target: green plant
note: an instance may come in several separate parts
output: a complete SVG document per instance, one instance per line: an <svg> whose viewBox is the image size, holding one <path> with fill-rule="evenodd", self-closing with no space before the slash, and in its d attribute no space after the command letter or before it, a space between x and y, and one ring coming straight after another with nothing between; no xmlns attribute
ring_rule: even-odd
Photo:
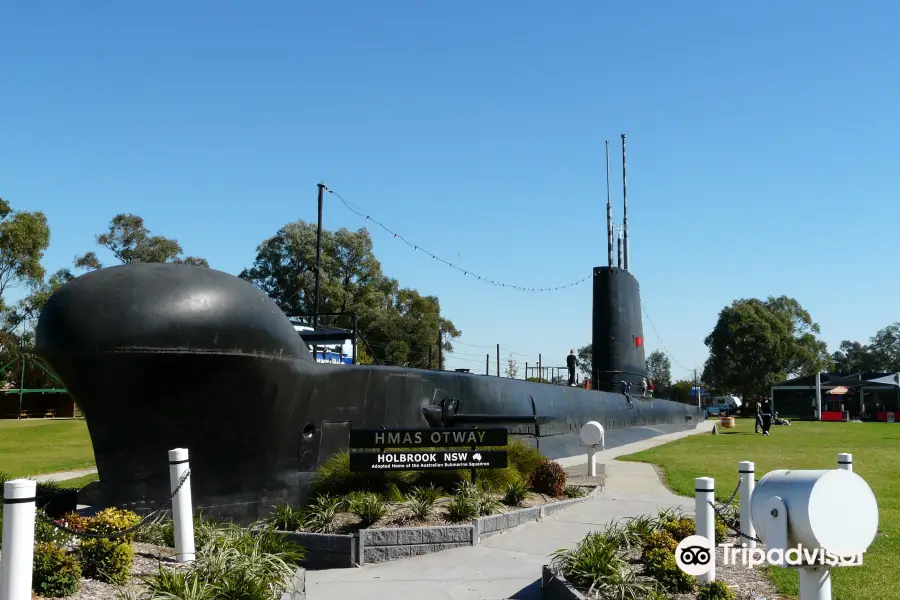
<svg viewBox="0 0 900 600"><path fill-rule="evenodd" d="M578 486L570 485L566 485L564 491L565 496L569 498L577 498L586 497L587 493L584 488Z"/></svg>
<svg viewBox="0 0 900 600"><path fill-rule="evenodd" d="M76 552L81 565L83 576L103 582L117 584L124 584L131 576L133 568L134 550L130 543L117 540L111 540L103 538L83 539L79 544Z"/></svg>
<svg viewBox="0 0 900 600"><path fill-rule="evenodd" d="M674 553L663 548L656 548L643 553L643 557L646 573L668 590L677 593L687 593L693 591L696 585L696 578L683 572L677 565Z"/></svg>
<svg viewBox="0 0 900 600"><path fill-rule="evenodd" d="M503 489L512 483L522 480L521 474L514 468L509 467L500 469L478 469L476 473L476 480L479 488L485 491L490 492Z"/></svg>
<svg viewBox="0 0 900 600"><path fill-rule="evenodd" d="M638 574L628 562L616 542L603 533L592 533L585 537L573 550L560 550L553 554L551 565L556 572L561 574L588 597L615 598L622 600L642 600L648 597L658 589L658 585L652 579Z"/></svg>
<svg viewBox="0 0 900 600"><path fill-rule="evenodd" d="M662 550L666 552L674 554L678 544L671 534L663 530L658 530L647 535L644 539L642 546L643 554L656 550Z"/></svg>
<svg viewBox="0 0 900 600"><path fill-rule="evenodd" d="M644 541L649 535L658 530L657 524L653 518L645 515L627 518L624 522L624 528L637 543L637 545L643 545Z"/></svg>
<svg viewBox="0 0 900 600"><path fill-rule="evenodd" d="M508 464L516 470L526 484L531 481L533 475L539 464L545 460L539 450L530 446L523 441L510 439L506 448L508 460Z"/></svg>
<svg viewBox="0 0 900 600"><path fill-rule="evenodd" d="M373 492L364 493L352 498L349 502L349 511L360 518L362 527L366 528L373 525L383 518L387 511L384 502Z"/></svg>
<svg viewBox="0 0 900 600"><path fill-rule="evenodd" d="M50 518L43 510L37 509L35 517L35 544L46 543L54 544L60 546L65 546L72 540L72 535L55 527L49 522Z"/></svg>
<svg viewBox="0 0 900 600"><path fill-rule="evenodd" d="M480 508L476 501L474 496L461 494L454 497L447 507L447 519L453 522L460 522L476 519L479 515Z"/></svg>
<svg viewBox="0 0 900 600"><path fill-rule="evenodd" d="M141 519L136 513L127 510L115 508L108 508L99 512L94 516L89 518L87 524L87 531L97 535L109 535L118 534L128 530L137 525ZM135 536L133 532L125 535L119 536L116 539L129 542L134 540Z"/></svg>
<svg viewBox="0 0 900 600"><path fill-rule="evenodd" d="M723 543L728 536L729 531L725 523L720 519L716 517L715 524L715 540L717 544Z"/></svg>
<svg viewBox="0 0 900 600"><path fill-rule="evenodd" d="M673 521L668 521L663 524L663 529L669 533L674 538L676 542L680 542L684 539L695 534L696 530L696 524L694 519L690 517L682 517Z"/></svg>
<svg viewBox="0 0 900 600"><path fill-rule="evenodd" d="M536 492L555 497L563 496L565 488L566 476L563 467L554 461L544 459L537 467L534 472L532 479L532 487Z"/></svg>
<svg viewBox="0 0 900 600"><path fill-rule="evenodd" d="M384 499L390 502L404 502L404 495L397 484L393 482L388 482L385 486L383 494Z"/></svg>
<svg viewBox="0 0 900 600"><path fill-rule="evenodd" d="M526 484L521 480L509 484L504 491L503 503L509 506L521 506L526 499L529 492Z"/></svg>
<svg viewBox="0 0 900 600"><path fill-rule="evenodd" d="M409 494L407 505L413 518L419 521L425 521L433 514L436 503L440 496L440 490L433 485L425 487L414 487Z"/></svg>
<svg viewBox="0 0 900 600"><path fill-rule="evenodd" d="M343 505L344 501L340 498L324 495L319 495L313 503L304 510L303 523L303 528L308 531L315 533L331 533L335 527L335 520Z"/></svg>
<svg viewBox="0 0 900 600"><path fill-rule="evenodd" d="M76 558L58 546L51 543L40 543L34 546L32 580L32 589L43 597L63 597L72 595L77 592L80 586L81 570Z"/></svg>
<svg viewBox="0 0 900 600"><path fill-rule="evenodd" d="M303 524L303 512L288 504L283 504L276 507L273 512L266 517L265 521L277 530L286 531L296 531L302 528Z"/></svg>
<svg viewBox="0 0 900 600"><path fill-rule="evenodd" d="M699 600L735 600L738 598L725 582L717 580L701 585L698 591L697 598Z"/></svg>

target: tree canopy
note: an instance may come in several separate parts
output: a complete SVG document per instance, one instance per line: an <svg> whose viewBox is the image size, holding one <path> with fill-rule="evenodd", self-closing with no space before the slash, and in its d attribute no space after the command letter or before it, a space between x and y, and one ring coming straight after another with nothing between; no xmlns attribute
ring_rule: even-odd
<svg viewBox="0 0 900 600"><path fill-rule="evenodd" d="M875 335L870 338L869 344L846 340L842 341L837 351L831 355L837 372L847 374L858 372L875 371L900 372L900 322L896 322L878 331Z"/></svg>
<svg viewBox="0 0 900 600"><path fill-rule="evenodd" d="M655 396L664 397L669 393L672 384L671 377L671 361L665 352L659 350L655 350L647 357L646 362L648 377L654 384L655 388Z"/></svg>
<svg viewBox="0 0 900 600"><path fill-rule="evenodd" d="M831 361L825 343L816 337L821 329L794 298L770 296L767 300L753 299L738 299L721 311L714 329L704 340L710 354L706 362L702 379L719 391L738 390L745 399L755 395L762 395L769 386L788 377L812 374L831 367Z"/></svg>
<svg viewBox="0 0 900 600"><path fill-rule="evenodd" d="M448 318L441 316L439 300L436 296L423 296L413 289L401 288L397 281L383 274L380 263L373 254L371 236L365 228L352 232L343 228L336 231L323 230L319 313L356 313L371 359L375 362L423 368L438 367L438 340L440 331L443 354L452 352L452 340L462 335ZM277 302L281 309L289 316L312 315L315 311L315 282L316 224L301 220L287 224L258 246L256 258L251 266L240 273L240 277L258 286ZM349 327L349 321L344 319L339 326Z"/></svg>

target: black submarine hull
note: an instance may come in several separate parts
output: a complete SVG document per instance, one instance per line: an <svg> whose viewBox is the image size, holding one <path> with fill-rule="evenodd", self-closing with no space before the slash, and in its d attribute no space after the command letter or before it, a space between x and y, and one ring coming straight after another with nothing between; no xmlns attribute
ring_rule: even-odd
<svg viewBox="0 0 900 600"><path fill-rule="evenodd" d="M267 513L276 502L301 500L314 470L328 457L347 447L350 427L430 427L448 416L439 409L443 400L456 400L455 419L471 415L513 419L509 431L533 442L550 458L583 454L577 434L584 423L596 419L607 429L607 447L694 427L702 416L696 407L663 400L629 402L622 394L478 375L391 367L317 364L295 330L274 302L252 285L226 273L186 265L140 264L108 268L81 276L55 292L42 312L37 329L37 352L59 376L86 416L102 486L90 503L122 505L143 498L164 498L169 490L167 450L180 447L190 449L193 503L208 513L251 521Z"/></svg>

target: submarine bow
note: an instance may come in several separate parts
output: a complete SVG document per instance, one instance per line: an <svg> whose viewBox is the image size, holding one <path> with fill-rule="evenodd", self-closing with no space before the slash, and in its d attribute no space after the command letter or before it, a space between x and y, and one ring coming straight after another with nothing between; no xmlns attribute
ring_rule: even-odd
<svg viewBox="0 0 900 600"><path fill-rule="evenodd" d="M249 282L216 270L176 264L131 264L101 269L78 277L50 296L37 325L37 352L61 379L86 417L101 483L78 502L103 505L129 503L139 499L167 497L169 490L167 451L181 446L190 450L193 503L207 513L248 522L266 514L276 502L302 499L313 471L328 457L347 448L350 427L421 427L508 420L511 433L539 440L539 449L550 458L582 454L577 434L584 423L594 419L607 427L607 447L694 426L702 416L696 407L663 400L643 402L613 393L479 375L392 367L318 364L277 304Z"/></svg>

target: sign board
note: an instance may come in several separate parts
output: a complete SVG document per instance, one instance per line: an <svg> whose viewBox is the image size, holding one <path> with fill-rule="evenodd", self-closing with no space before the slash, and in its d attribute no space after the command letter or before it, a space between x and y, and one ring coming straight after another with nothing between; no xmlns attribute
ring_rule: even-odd
<svg viewBox="0 0 900 600"><path fill-rule="evenodd" d="M412 448L501 447L507 446L508 432L505 428L436 428L432 429L350 429L349 448Z"/></svg>
<svg viewBox="0 0 900 600"><path fill-rule="evenodd" d="M887 422L893 423L894 421L895 423L895 413L893 412L888 412L887 415Z"/></svg>
<svg viewBox="0 0 900 600"><path fill-rule="evenodd" d="M494 469L507 467L507 451L484 450L436 451L418 450L407 452L366 452L350 454L350 468L352 472L367 471L400 471L423 470L446 470L488 468Z"/></svg>

